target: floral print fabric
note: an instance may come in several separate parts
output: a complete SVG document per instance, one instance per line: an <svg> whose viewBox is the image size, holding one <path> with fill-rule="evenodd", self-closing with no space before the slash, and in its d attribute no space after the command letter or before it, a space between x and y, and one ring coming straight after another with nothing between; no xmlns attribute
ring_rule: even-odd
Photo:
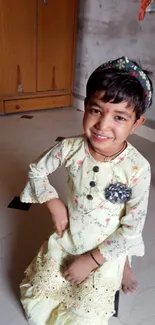
<svg viewBox="0 0 155 325"><path fill-rule="evenodd" d="M56 234L53 235L56 241L71 255L82 254L97 247L106 259L108 261L118 258L122 255L135 255L140 256L144 254L144 246L142 236L142 231L144 226L147 210L148 199L150 183L150 167L147 161L129 142L126 149L116 158L109 162L98 162L90 155L86 139L84 135L66 139L57 144L34 163L30 165L29 179L21 196L21 201L28 203L43 203L53 198L58 197L58 194L53 186L49 182L48 175L52 173L63 164L66 168L68 176L68 204L70 223L70 229L65 231L63 237L59 238ZM132 195L130 200L126 203L114 204L105 199L105 189L111 183L117 183L117 182L128 185L132 190Z"/></svg>

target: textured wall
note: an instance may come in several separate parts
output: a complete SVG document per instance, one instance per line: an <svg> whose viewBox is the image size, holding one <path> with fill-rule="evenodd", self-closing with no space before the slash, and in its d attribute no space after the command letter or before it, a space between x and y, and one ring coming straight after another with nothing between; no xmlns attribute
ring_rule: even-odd
<svg viewBox="0 0 155 325"><path fill-rule="evenodd" d="M85 87L86 81L90 73L99 65L105 61L124 55L134 59L140 59L144 67L148 68L155 71L155 14L147 14L144 21L140 22L138 20L138 14L141 0L79 0L79 20L77 44L76 71L75 76L75 86L74 88L75 96L82 98L85 96ZM155 120L155 108L152 107L148 113L148 117Z"/></svg>

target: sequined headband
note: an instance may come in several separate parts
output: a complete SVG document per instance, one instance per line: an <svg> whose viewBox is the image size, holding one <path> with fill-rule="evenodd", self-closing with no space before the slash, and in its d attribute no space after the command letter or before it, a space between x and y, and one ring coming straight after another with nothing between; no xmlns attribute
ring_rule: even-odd
<svg viewBox="0 0 155 325"><path fill-rule="evenodd" d="M131 61L126 57L122 57L112 61L110 61L101 65L97 70L104 69L102 70L113 68L117 68L117 69L126 71L130 73L139 80L145 92L145 97L146 95L145 102L145 108L148 109L151 103L152 94L151 85L149 79L142 69L135 64L135 63Z"/></svg>

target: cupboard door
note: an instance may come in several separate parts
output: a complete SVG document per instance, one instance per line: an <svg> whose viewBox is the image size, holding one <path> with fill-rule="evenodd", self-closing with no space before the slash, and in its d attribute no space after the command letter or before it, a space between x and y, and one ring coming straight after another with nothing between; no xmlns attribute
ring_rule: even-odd
<svg viewBox="0 0 155 325"><path fill-rule="evenodd" d="M36 16L37 4L36 0L18 0L14 1L8 0L0 0L0 94L14 94L22 92L32 92L36 91Z"/></svg>
<svg viewBox="0 0 155 325"><path fill-rule="evenodd" d="M77 0L38 0L38 62L37 85L37 91L60 90L70 90L72 86L74 49L75 25L75 15L77 8Z"/></svg>

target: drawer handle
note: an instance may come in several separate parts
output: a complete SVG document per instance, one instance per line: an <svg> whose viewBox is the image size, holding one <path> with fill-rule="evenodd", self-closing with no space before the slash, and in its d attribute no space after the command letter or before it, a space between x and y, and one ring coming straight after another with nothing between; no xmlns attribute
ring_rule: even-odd
<svg viewBox="0 0 155 325"><path fill-rule="evenodd" d="M21 108L20 107L19 105L16 105L16 108L17 110Z"/></svg>

